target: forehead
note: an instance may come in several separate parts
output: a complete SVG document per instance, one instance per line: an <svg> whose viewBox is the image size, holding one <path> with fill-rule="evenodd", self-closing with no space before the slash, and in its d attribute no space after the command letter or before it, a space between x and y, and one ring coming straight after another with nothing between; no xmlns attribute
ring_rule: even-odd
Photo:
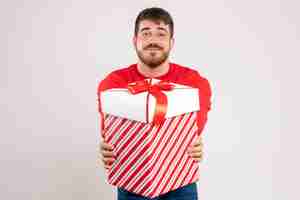
<svg viewBox="0 0 300 200"><path fill-rule="evenodd" d="M141 20L143 21L140 21L139 27L139 31L141 31L146 29L150 30L148 29L166 30L168 33L169 31L169 25L167 25L162 21L145 20Z"/></svg>

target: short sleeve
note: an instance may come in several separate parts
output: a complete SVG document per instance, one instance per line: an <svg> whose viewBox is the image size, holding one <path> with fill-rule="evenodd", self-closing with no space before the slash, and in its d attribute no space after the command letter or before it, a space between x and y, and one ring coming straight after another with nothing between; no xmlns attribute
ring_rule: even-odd
<svg viewBox="0 0 300 200"><path fill-rule="evenodd" d="M100 114L100 117L101 131L103 135L104 123L104 115L102 112L101 106L101 102L100 93L103 91L114 88L121 88L126 86L127 84L127 82L119 75L115 72L114 71L109 74L102 80L100 82L97 89L97 94L98 110Z"/></svg>

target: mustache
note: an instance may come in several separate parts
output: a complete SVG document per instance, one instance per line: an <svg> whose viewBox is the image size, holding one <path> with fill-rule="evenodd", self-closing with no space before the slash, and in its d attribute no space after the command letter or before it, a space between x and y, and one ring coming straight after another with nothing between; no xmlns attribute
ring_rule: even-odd
<svg viewBox="0 0 300 200"><path fill-rule="evenodd" d="M146 50L150 48L156 48L161 50L164 49L160 46L156 44L150 44L144 48Z"/></svg>

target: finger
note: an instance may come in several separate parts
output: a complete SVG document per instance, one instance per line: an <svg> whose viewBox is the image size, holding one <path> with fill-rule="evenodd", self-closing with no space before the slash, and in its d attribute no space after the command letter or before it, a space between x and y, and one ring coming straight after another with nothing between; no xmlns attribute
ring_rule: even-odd
<svg viewBox="0 0 300 200"><path fill-rule="evenodd" d="M104 142L102 141L100 144L100 149L103 150L113 150L113 145L109 144L110 143Z"/></svg>
<svg viewBox="0 0 300 200"><path fill-rule="evenodd" d="M194 143L189 146L189 148L199 147L203 147L203 143L201 141L199 142L200 141L195 141Z"/></svg>
<svg viewBox="0 0 300 200"><path fill-rule="evenodd" d="M102 164L105 166L111 166L113 164L114 160L108 160L102 159Z"/></svg>
<svg viewBox="0 0 300 200"><path fill-rule="evenodd" d="M203 161L203 157L199 158L193 158L196 162L200 162Z"/></svg>
<svg viewBox="0 0 300 200"><path fill-rule="evenodd" d="M188 153L201 152L202 152L203 148L200 146L196 146L198 147L192 147L188 149Z"/></svg>
<svg viewBox="0 0 300 200"><path fill-rule="evenodd" d="M186 150L189 152L202 151L203 150L203 146L199 145L200 146L188 146L190 147Z"/></svg>
<svg viewBox="0 0 300 200"><path fill-rule="evenodd" d="M104 167L111 167L113 163L103 163L104 165Z"/></svg>
<svg viewBox="0 0 300 200"><path fill-rule="evenodd" d="M203 159L203 154L189 154L190 157L194 160L198 162L201 162Z"/></svg>
<svg viewBox="0 0 300 200"><path fill-rule="evenodd" d="M196 140L196 141L193 146L202 146L203 145L202 140Z"/></svg>
<svg viewBox="0 0 300 200"><path fill-rule="evenodd" d="M115 157L115 153L112 151L108 151L102 150L101 155L102 153L103 157Z"/></svg>
<svg viewBox="0 0 300 200"><path fill-rule="evenodd" d="M113 162L107 162L109 163L104 163L104 168L109 169L112 167Z"/></svg>
<svg viewBox="0 0 300 200"><path fill-rule="evenodd" d="M103 157L102 160L104 164L112 163L116 160L113 158L109 158Z"/></svg>
<svg viewBox="0 0 300 200"><path fill-rule="evenodd" d="M113 145L110 144L102 141L100 144L100 149L103 150L113 150L113 148L114 150Z"/></svg>
<svg viewBox="0 0 300 200"><path fill-rule="evenodd" d="M104 165L105 170L106 169L110 169L111 167L111 165Z"/></svg>
<svg viewBox="0 0 300 200"><path fill-rule="evenodd" d="M194 158L199 158L203 157L203 153L193 153L189 155Z"/></svg>

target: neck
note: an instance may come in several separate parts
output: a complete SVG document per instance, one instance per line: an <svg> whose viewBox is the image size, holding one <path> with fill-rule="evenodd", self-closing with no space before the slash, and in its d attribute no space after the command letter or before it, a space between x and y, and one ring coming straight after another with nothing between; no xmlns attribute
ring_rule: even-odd
<svg viewBox="0 0 300 200"><path fill-rule="evenodd" d="M140 60L137 64L137 67L139 72L146 77L153 78L164 75L165 74L168 72L170 65L169 67L169 62L167 59L165 62L158 66L154 68L152 68L146 65L142 62Z"/></svg>

